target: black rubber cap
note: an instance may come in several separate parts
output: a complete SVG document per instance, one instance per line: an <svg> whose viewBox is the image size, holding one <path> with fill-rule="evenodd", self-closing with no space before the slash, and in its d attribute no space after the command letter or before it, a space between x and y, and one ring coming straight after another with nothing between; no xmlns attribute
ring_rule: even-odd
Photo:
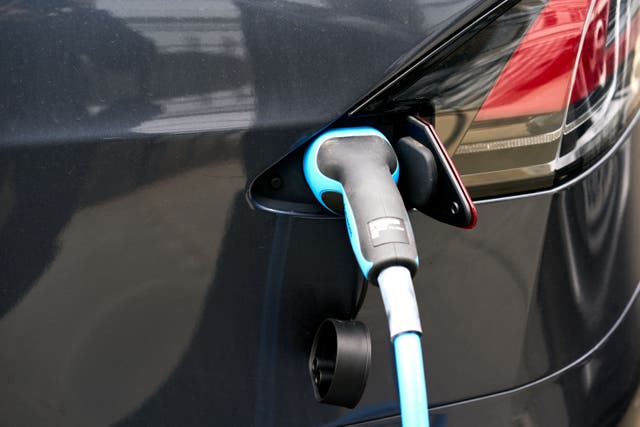
<svg viewBox="0 0 640 427"><path fill-rule="evenodd" d="M369 331L364 323L356 321L344 321L333 319L326 319L319 327L314 340L309 361L309 366L315 397L320 402L350 408L355 407L361 398L367 381L371 358L371 341Z"/></svg>
<svg viewBox="0 0 640 427"><path fill-rule="evenodd" d="M427 205L438 183L437 165L433 153L425 146L416 140L410 137L404 137L397 142L395 147L402 171L400 178L399 186L403 197L409 207L419 207Z"/></svg>

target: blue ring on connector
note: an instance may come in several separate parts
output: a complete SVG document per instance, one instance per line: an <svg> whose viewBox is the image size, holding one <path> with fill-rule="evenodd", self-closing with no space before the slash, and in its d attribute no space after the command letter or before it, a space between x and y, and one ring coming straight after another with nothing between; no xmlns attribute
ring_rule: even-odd
<svg viewBox="0 0 640 427"><path fill-rule="evenodd" d="M323 143L330 139L338 138L364 136L376 136L381 138L391 146L388 140L382 133L375 129L370 127L355 127L331 130L324 133L317 137L310 145L305 153L303 163L304 174L308 184L317 200L328 210L335 214L339 214L327 206L322 199L322 194L326 192L335 192L342 195L344 203L344 208L349 238L358 263L366 278L373 264L373 263L365 258L361 251L357 227L350 226L355 222L352 209L347 198L344 194L344 189L341 183L323 174L320 170L317 163L317 158L319 150ZM392 174L393 181L397 184L399 177L399 164L396 160L396 168Z"/></svg>

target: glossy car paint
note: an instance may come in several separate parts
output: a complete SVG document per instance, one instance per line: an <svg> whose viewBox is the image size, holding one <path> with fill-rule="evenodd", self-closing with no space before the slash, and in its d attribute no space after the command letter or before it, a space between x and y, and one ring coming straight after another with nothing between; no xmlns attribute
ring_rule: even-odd
<svg viewBox="0 0 640 427"><path fill-rule="evenodd" d="M480 2L391 2L351 1L175 2L138 1L19 1L0 4L0 369L0 419L11 425L239 425L291 426L351 423L381 417L392 425L398 406L384 311L374 287L357 317L368 324L373 336L372 372L362 401L354 411L315 403L307 370L307 357L315 329L325 317L348 317L353 311L361 281L340 219L299 218L258 210L247 201L248 186L260 173L347 110L411 58L491 4ZM551 424L546 417L558 413L553 425L608 425L620 419L637 386L637 305L630 303L640 280L638 218L640 206L638 132L625 135L610 158L564 188L531 196L480 203L480 221L475 231L455 230L416 213L411 215L423 263L415 283L425 330L425 354L433 420L448 426L485 425Z"/></svg>

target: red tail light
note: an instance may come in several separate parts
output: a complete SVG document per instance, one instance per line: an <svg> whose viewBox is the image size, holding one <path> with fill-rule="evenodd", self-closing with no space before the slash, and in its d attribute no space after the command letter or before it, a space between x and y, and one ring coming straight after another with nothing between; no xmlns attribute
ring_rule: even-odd
<svg viewBox="0 0 640 427"><path fill-rule="evenodd" d="M551 0L543 9L512 55L476 116L476 120L491 120L558 112L567 107L571 85L584 27L589 14L590 0ZM594 69L602 68L600 55L590 43L585 43L585 60L580 61L581 68L588 73L581 73L582 79L576 79L576 83L582 90L587 80L590 86L597 78ZM587 42L596 37L604 49L604 32L602 26L606 27L608 8L603 8L604 15L590 21L597 22L598 32L603 34L589 36ZM597 1L601 5L608 5L608 1Z"/></svg>
<svg viewBox="0 0 640 427"><path fill-rule="evenodd" d="M477 25L463 42L449 48L446 54L428 60L369 103L367 112L396 111L401 108L432 112L430 117L456 164L473 196L492 196L547 188L571 177L592 163L617 140L637 112L638 86L636 76L636 44L638 40L638 10L640 0L551 0L547 2L524 0L487 25Z"/></svg>

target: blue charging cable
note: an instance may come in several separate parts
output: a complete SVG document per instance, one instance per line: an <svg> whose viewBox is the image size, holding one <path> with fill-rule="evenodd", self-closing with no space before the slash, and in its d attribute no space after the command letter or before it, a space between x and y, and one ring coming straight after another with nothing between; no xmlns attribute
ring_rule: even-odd
<svg viewBox="0 0 640 427"><path fill-rule="evenodd" d="M410 271L403 267L395 266L384 269L378 277L378 281L388 319L390 332L394 347L401 411L402 427L429 427L428 407L425 376L420 336L421 325Z"/></svg>
<svg viewBox="0 0 640 427"><path fill-rule="evenodd" d="M420 427L429 426L428 407L425 378L420 337L417 333L412 332L408 332L396 336L393 343L395 352L397 375L400 398L402 422L403 427Z"/></svg>

